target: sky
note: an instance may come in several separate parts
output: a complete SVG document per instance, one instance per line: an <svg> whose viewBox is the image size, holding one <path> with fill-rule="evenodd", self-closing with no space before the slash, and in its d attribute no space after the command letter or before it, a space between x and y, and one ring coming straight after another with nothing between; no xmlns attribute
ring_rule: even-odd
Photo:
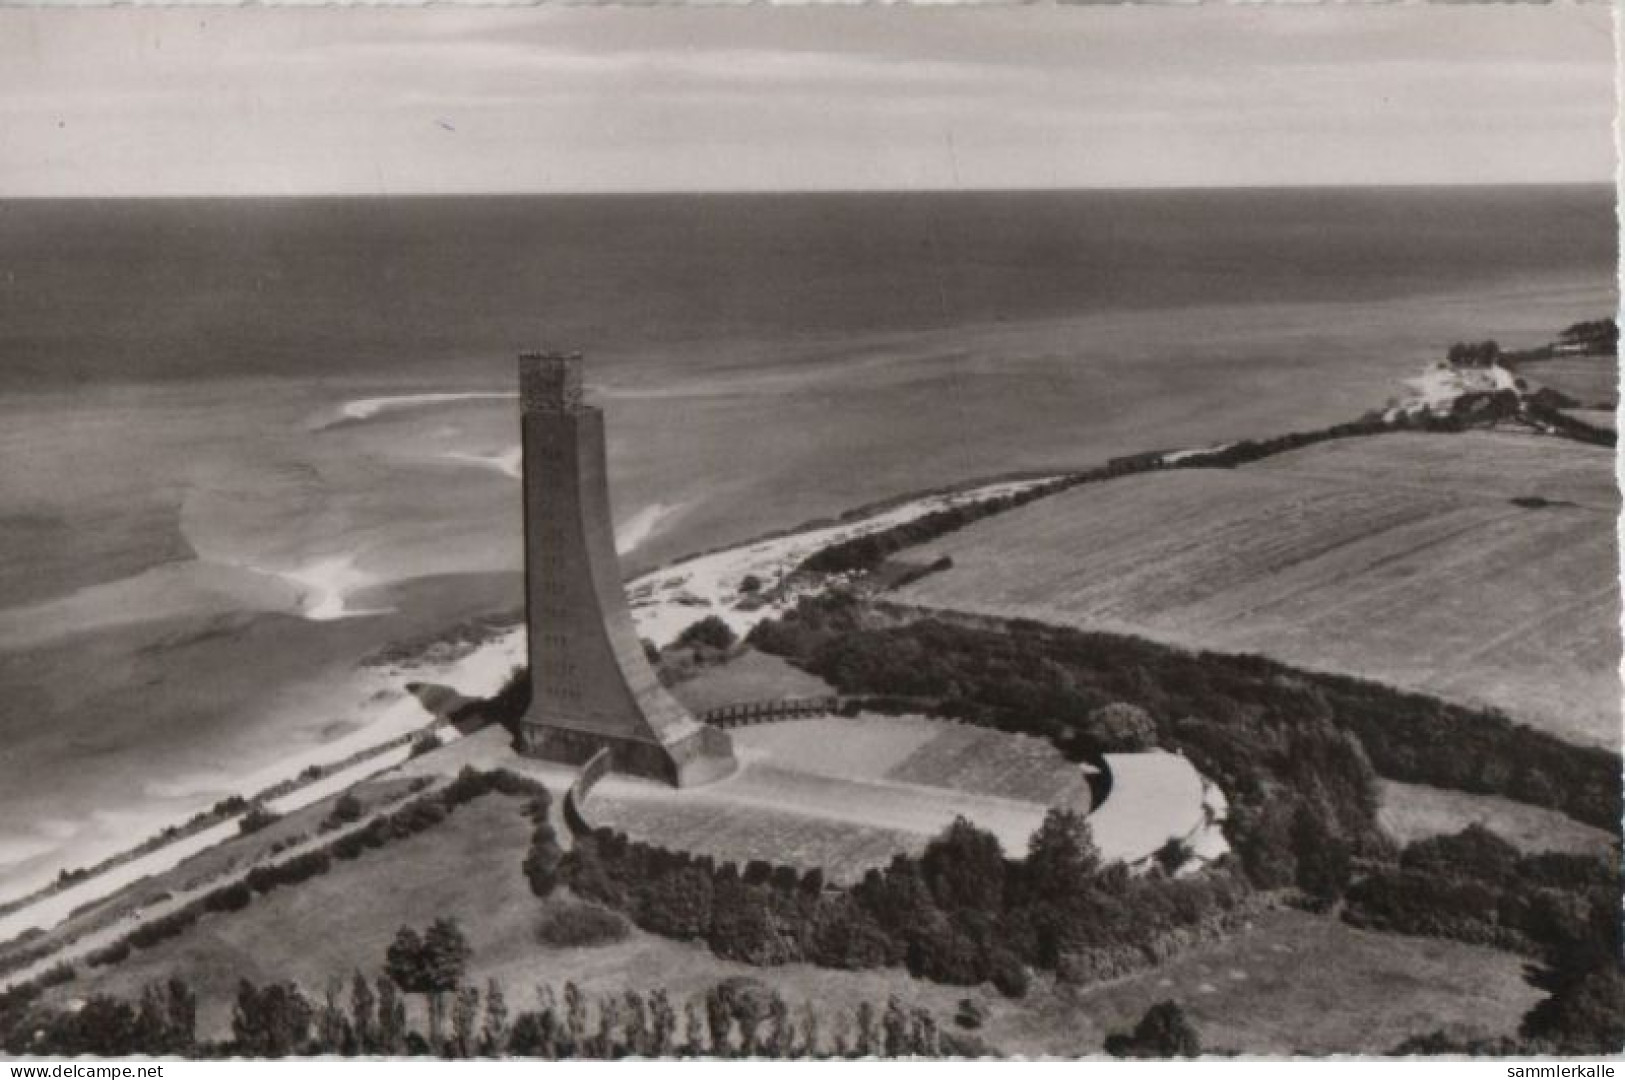
<svg viewBox="0 0 1625 1080"><path fill-rule="evenodd" d="M0 9L0 196L259 195L588 191L914 189L1599 182L1614 176L1613 31L1609 4L1525 4L925 7L408 9L330 8Z"/></svg>

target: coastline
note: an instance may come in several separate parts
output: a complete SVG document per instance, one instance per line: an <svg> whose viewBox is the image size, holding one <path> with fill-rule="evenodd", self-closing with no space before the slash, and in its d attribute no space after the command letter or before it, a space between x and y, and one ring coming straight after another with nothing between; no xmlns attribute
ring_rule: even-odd
<svg viewBox="0 0 1625 1080"><path fill-rule="evenodd" d="M842 513L834 522L819 522L678 559L632 578L625 586L639 632L659 646L667 645L689 624L711 613L723 618L742 637L753 625L794 605L801 594L794 590L772 590L772 599L742 606L744 578L756 575L765 585L781 582L805 557L822 548L897 526L942 509L1008 496L1073 474L1065 473L981 483L970 481L886 499ZM323 796L305 791L332 791L397 765L403 737L431 722L419 701L403 689L407 681L442 683L466 698L492 696L524 658L523 626L494 627L484 640L438 651L432 647L402 664L358 666L345 691L345 706L361 717L356 730L233 780L235 791L263 791L283 785L303 771L355 759L355 763L276 799L313 801ZM58 920L74 907L107 895L171 858L175 862L231 833L230 819L153 847L146 825L122 838L124 847L67 887L34 891L0 907L0 941L10 940L44 918ZM340 557L323 562L316 603L304 598L305 617L319 620L366 613L348 609L347 598L370 584L350 572L350 558ZM1143 454L1145 468L1202 467L1233 448L1212 445ZM1431 414L1452 404L1418 385L1421 409ZM658 503L644 510L650 528L674 509Z"/></svg>
<svg viewBox="0 0 1625 1080"><path fill-rule="evenodd" d="M355 758L356 763L267 801L273 809L294 809L407 760L406 740L425 727L455 731L433 718L405 687L408 682L445 685L466 698L491 697L524 660L523 623L506 628L494 627L478 644L454 643L449 629L436 640L451 647L438 649L431 643L400 662L358 665L341 704L359 717L356 729L338 739L302 751L232 780L228 787L244 795L280 790L309 768L329 768ZM1004 481L949 494L936 491L887 499L890 509L851 521L846 513L841 524L814 526L687 557L628 581L629 598L646 589L641 606L634 600L634 618L672 636L703 613L678 599L685 588L702 588L719 599L746 574L774 567L787 571L818 547L919 517L952 502L977 501L1038 482ZM0 903L0 944L14 945L31 927L50 928L75 908L107 896L140 877L166 868L236 832L235 818L187 832L184 820L165 827L183 830L168 841L154 845L155 833L146 822L130 829L113 851L64 888L48 884ZM750 614L729 611L730 617L750 626L795 600L790 598ZM322 595L336 617L350 615L343 586ZM673 570L679 571L683 584L669 585Z"/></svg>

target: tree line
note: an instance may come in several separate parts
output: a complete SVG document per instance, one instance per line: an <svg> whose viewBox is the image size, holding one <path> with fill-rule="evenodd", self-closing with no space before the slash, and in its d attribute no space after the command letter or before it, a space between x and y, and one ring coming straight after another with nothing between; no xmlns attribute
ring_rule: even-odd
<svg viewBox="0 0 1625 1080"><path fill-rule="evenodd" d="M440 824L456 809L477 798L493 793L527 796L526 812L537 821L535 844L542 845L553 834L547 820L552 798L546 788L532 779L504 769L481 771L466 766L451 782L439 790L415 797L394 811L374 817L367 824L321 846L284 860L252 867L243 877L212 889L168 913L148 919L122 937L86 953L83 961L87 967L109 966L126 960L134 950L151 948L188 930L206 916L243 910L259 896L277 888L294 885L330 871L337 863L358 858L362 853L417 834ZM0 1028L4 1028L50 988L77 978L77 968L66 962L0 992Z"/></svg>
<svg viewBox="0 0 1625 1080"><path fill-rule="evenodd" d="M1516 1043L1456 1044L1441 1036L1411 1046L1419 1052L1551 1053L1574 1054L1613 1053L1625 1047L1625 985L1619 905L1621 892L1620 855L1547 852L1525 855L1490 830L1475 824L1456 834L1420 840L1406 846L1396 861L1365 868L1347 890L1342 917L1354 925L1395 933L1441 937L1516 950L1540 960L1533 982L1552 994L1526 1014Z"/></svg>
<svg viewBox="0 0 1625 1080"><path fill-rule="evenodd" d="M435 1056L448 1059L519 1057L548 1059L713 1058L815 1059L995 1056L998 1051L978 1035L986 1011L972 999L964 999L950 1024L892 994L882 1005L863 999L853 1008L790 1003L779 990L757 979L731 976L679 1002L661 987L591 994L574 982L536 985L533 1009L514 1010L501 983L492 978L480 986L467 976L471 950L456 919L441 916L421 932L403 925L387 950L383 969L370 979L357 969L348 980L332 978L319 998L311 998L296 982L239 980L232 1003L229 1037L211 1040L198 1037L198 995L178 976L147 985L134 1002L111 994L93 994L76 1009L35 1010L0 1030L0 1049L12 1054L184 1057L191 1058L322 1056ZM1108 1036L1106 1050L1127 1057L1197 1056L1201 1038L1175 1002L1167 1000L1152 1007L1132 1031ZM412 997L424 998L423 1010L409 1008Z"/></svg>
<svg viewBox="0 0 1625 1080"><path fill-rule="evenodd" d="M1495 794L1551 809L1618 835L1622 815L1620 754L1571 744L1493 712L1472 709L1354 677L1304 671L1263 657L1190 651L1125 635L1084 631L1023 620L960 617L834 595L805 599L783 617L758 624L748 641L761 651L774 653L831 683L843 695L889 695L934 702L940 715L1049 738L1064 751L1077 753L1096 709L1115 702L1134 704L1153 717L1159 745L1183 751L1233 799L1261 801L1272 787L1299 792L1357 843L1374 827L1373 775L1478 794ZM1232 829L1246 830L1246 813L1231 816Z"/></svg>
<svg viewBox="0 0 1625 1080"><path fill-rule="evenodd" d="M752 861L745 866L644 843L605 827L577 837L558 878L579 896L625 913L637 926L662 936L703 942L718 956L764 967L800 961L843 970L901 966L917 977L952 985L990 984L1010 998L1026 995L1034 967L1083 983L1149 965L1186 945L1224 933L1253 912L1251 889L1238 875L1223 870L1185 877L1132 873L1120 863L1103 863L1082 814L1055 807L1035 833L1023 860L1007 857L996 838L960 817L916 857L901 853L848 888L830 886L821 872Z"/></svg>
<svg viewBox="0 0 1625 1080"><path fill-rule="evenodd" d="M536 987L536 1008L513 1011L501 984L491 979L480 988L468 979L469 944L456 920L442 916L422 932L401 926L376 978L355 971L347 982L335 978L315 1000L291 980L262 984L239 979L232 1005L229 1038L204 1041L197 1034L198 998L180 977L149 984L133 1002L111 994L93 994L77 1009L33 1010L0 1030L0 1047L11 1054L281 1058L295 1055L580 1058L670 1057L777 1058L983 1056L994 1050L968 1031L946 1028L926 1009L907 1006L894 995L881 1008L866 1000L831 1017L810 1001L794 1011L779 991L750 978L728 978L680 1003L659 988L590 995L574 982ZM427 1027L418 1027L408 1001L422 996Z"/></svg>
<svg viewBox="0 0 1625 1080"><path fill-rule="evenodd" d="M1461 395L1447 414L1400 412L1390 418L1374 411L1359 419L1322 428L1290 432L1268 438L1240 440L1219 449L1198 453L1169 462L1164 451L1114 458L1105 465L1084 470L1007 495L957 504L884 529L858 535L822 548L799 563L790 576L818 576L873 573L898 552L948 535L976 522L1076 487L1165 469L1234 467L1322 442L1405 431L1455 433L1516 416L1521 411L1518 393L1505 391ZM1564 425L1563 433L1592 442L1595 436ZM1476 362L1464 356L1460 363Z"/></svg>
<svg viewBox="0 0 1625 1080"><path fill-rule="evenodd" d="M1376 825L1374 775L1515 799L1556 809L1619 836L1621 815L1620 756L1574 745L1492 714L1470 710L1361 680L1298 671L1262 658L1189 652L1128 637L990 619L963 623L841 597L804 601L784 618L758 626L751 643L816 673L845 694L891 694L913 709L928 700L941 715L1048 737L1067 753L1086 757L1110 748L1118 729L1100 727L1103 713L1129 704L1151 719L1158 745L1185 753L1231 800L1225 831L1239 868L1255 887L1293 886L1309 907L1339 911L1348 922L1384 931L1447 937L1516 950L1538 958L1553 996L1526 1024L1525 1037L1568 1046L1603 1045L1621 1029L1604 1022L1598 1000L1620 1002L1619 859L1554 853L1525 856L1481 828L1396 849Z"/></svg>

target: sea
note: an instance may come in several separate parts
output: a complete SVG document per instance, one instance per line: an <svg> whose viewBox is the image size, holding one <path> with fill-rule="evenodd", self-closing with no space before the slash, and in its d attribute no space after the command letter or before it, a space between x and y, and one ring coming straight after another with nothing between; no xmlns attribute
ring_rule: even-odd
<svg viewBox="0 0 1625 1080"><path fill-rule="evenodd" d="M1608 187L1455 188L179 200L0 200L0 901L207 806L280 757L365 734L369 713L354 704L355 671L371 656L521 603L515 354L540 347L584 352L590 392L607 414L614 508L627 573L891 496L974 478L1085 467L1123 453L1206 445L1350 420L1402 396L1405 380L1459 339L1542 342L1565 324L1616 310L1614 195Z"/></svg>

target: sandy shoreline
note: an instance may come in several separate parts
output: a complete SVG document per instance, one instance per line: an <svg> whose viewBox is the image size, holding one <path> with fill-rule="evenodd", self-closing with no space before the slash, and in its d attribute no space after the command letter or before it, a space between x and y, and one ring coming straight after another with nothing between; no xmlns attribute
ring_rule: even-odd
<svg viewBox="0 0 1625 1080"><path fill-rule="evenodd" d="M739 586L748 574L772 582L821 547L908 521L944 507L1009 494L1042 483L1043 479L996 483L950 494L935 494L910 500L865 518L753 542L677 562L632 580L627 586L639 632L664 645L690 623L714 612L741 633L794 603L794 596L748 611L738 610ZM426 726L433 719L404 687L410 682L442 684L469 698L491 696L525 660L523 627L515 626L447 661L359 669L325 711L354 718L353 731L241 775L171 776L155 783L168 794L224 790L248 795L288 780L310 766L327 766ZM235 819L163 846L0 917L0 942L32 926L54 926L72 909L112 893L135 880L164 869L236 832ZM355 568L353 559L338 555L277 576L303 585L299 607L303 617L319 621L366 613L349 607L347 597L382 582ZM370 758L273 802L273 809L293 809L405 761L404 748ZM144 817L130 823L82 863L92 865L141 844L162 828ZM680 508L656 503L621 526L618 546L630 551ZM15 896L44 882L17 888Z"/></svg>
<svg viewBox="0 0 1625 1080"><path fill-rule="evenodd" d="M671 643L687 625L714 614L742 636L763 620L782 613L800 598L793 593L777 593L771 601L757 601L743 586L752 577L769 591L804 559L823 547L909 521L944 508L1017 493L1054 479L1042 476L908 498L851 521L812 527L687 558L642 575L626 584L637 632L660 647ZM328 765L382 745L428 723L431 718L405 687L408 682L437 682L473 699L493 694L524 660L524 629L516 625L479 644L446 651L457 658L383 668L359 668L319 711L350 719L350 731L243 775L170 776L157 783L170 794L205 791L250 794L291 778L312 765ZM286 571L246 568L281 580L303 618L324 621L375 613L350 606L350 597L378 586L403 582L357 566L358 555L329 555ZM59 899L72 895L72 907L127 883L125 866L143 866L145 874L182 847L214 833L211 829L131 861L0 919L0 940L66 912ZM382 411L512 394L448 393L360 399L343 404L339 411L349 419L364 420ZM686 506L652 502L618 528L618 545L623 553L636 549ZM1410 384L1414 402L1435 408L1451 394L1478 390L1478 383L1431 370ZM99 857L129 850L157 832L148 816L121 822ZM312 786L331 791L395 764L387 753ZM493 455L461 455L511 476L518 472L516 448ZM1211 447L1164 452L1166 462L1211 452ZM83 866L100 860L77 853ZM18 896L40 882L12 890Z"/></svg>

